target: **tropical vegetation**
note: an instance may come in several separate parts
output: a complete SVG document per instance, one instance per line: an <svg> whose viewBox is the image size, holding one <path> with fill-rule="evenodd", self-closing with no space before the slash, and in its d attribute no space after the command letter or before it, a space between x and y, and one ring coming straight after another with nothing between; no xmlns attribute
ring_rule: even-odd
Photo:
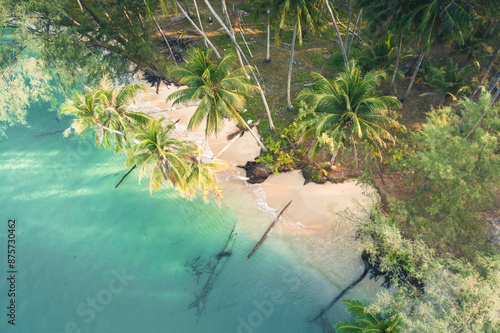
<svg viewBox="0 0 500 333"><path fill-rule="evenodd" d="M197 194L220 201L222 195L216 174L229 169L227 163L204 156L195 144L175 138L171 120L151 117L131 110L143 87L132 83L132 76L143 69L157 87L163 82L184 86L168 98L176 104L198 104L189 124L190 130L205 125L205 136L220 134L226 120L234 121L255 136L263 151L256 161L277 173L300 168L308 181L325 182L354 177L376 188L381 200L369 211L370 219L357 227L357 235L367 268L365 276L384 276L384 284L394 286L369 304L356 300L344 301L353 318L336 324L338 331L465 332L497 332L500 325L498 302L500 291L498 233L499 137L500 54L500 8L494 0L354 0L333 2L326 0L263 0L258 3L238 1L168 2L164 0L101 1L97 0L0 0L0 137L5 134L9 126L27 125L26 108L37 103L49 109L62 104L50 96L56 91L66 96L61 113L75 118L65 134L92 135L97 146L128 154L127 165L140 167L140 178L148 176L150 193L165 187L176 188L183 197L192 198ZM297 37L302 47L295 48Z"/></svg>

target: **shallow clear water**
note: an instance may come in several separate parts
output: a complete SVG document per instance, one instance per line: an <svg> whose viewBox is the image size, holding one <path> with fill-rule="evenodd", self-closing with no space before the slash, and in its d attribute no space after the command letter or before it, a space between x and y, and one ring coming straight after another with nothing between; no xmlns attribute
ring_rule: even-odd
<svg viewBox="0 0 500 333"><path fill-rule="evenodd" d="M0 281L1 309L0 332L45 333L76 332L102 333L173 332L323 332L321 325L307 322L330 297L324 291L332 287L318 272L301 264L292 256L286 255L286 246L264 244L250 261L243 260L255 244L238 225L236 215L225 205L221 210L213 203L207 205L201 199L188 202L166 186L159 192L149 195L147 178L138 186L138 172L133 172L118 189L113 188L127 170L124 166L124 156L94 146L91 138L83 140L74 136L65 139L60 132L69 126L69 119L57 119L57 115L39 108L32 108L28 118L31 128L18 127L8 130L8 138L0 141L0 251L2 276L6 275L7 219L16 219L16 326L7 324L8 281L3 277ZM207 281L235 224L237 233L231 255L211 282ZM206 296L203 310L188 307L203 291L207 284L213 287ZM271 222L270 216L260 212L254 218L267 218Z"/></svg>

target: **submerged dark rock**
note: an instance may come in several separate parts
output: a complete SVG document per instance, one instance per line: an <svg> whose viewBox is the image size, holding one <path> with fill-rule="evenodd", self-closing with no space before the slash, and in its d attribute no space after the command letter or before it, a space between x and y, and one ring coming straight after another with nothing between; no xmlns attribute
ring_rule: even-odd
<svg viewBox="0 0 500 333"><path fill-rule="evenodd" d="M265 181L272 172L270 168L262 163L253 161L248 161L245 166L238 166L241 168L245 169L246 173L246 175L249 179L248 182L254 184L261 183Z"/></svg>

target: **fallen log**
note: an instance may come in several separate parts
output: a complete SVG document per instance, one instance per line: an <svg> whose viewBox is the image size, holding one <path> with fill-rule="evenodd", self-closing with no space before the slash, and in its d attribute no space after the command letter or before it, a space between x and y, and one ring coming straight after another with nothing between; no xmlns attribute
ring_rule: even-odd
<svg viewBox="0 0 500 333"><path fill-rule="evenodd" d="M255 247L246 258L245 261L247 261L255 252L258 249L265 239L274 226L275 224L279 219L285 210L289 207L292 202L292 199L281 211L279 214L268 229L267 230L258 243Z"/></svg>
<svg viewBox="0 0 500 333"><path fill-rule="evenodd" d="M119 183L114 187L117 188L130 173L135 169L137 165L134 165L122 178Z"/></svg>
<svg viewBox="0 0 500 333"><path fill-rule="evenodd" d="M237 234L236 229L236 224L235 224L227 241L224 247L224 249L215 256L216 262L209 276L201 293L194 302L189 305L188 309L195 307L197 308L197 315L201 316L207 299L210 292L215 282L218 275L224 266L228 258L232 253L232 248Z"/></svg>

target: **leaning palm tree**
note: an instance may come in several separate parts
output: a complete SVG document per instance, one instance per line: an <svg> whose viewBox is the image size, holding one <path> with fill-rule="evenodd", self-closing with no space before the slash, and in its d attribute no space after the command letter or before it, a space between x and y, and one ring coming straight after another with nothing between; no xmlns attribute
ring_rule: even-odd
<svg viewBox="0 0 500 333"><path fill-rule="evenodd" d="M102 125L107 128L111 129L115 135L115 152L121 152L127 144L127 137L132 136L126 132L135 124L145 124L151 117L144 113L131 111L131 105L137 102L139 94L145 90L144 85L135 84L116 86L108 76L104 76L99 82L97 86L93 88L99 97L101 106L105 116Z"/></svg>
<svg viewBox="0 0 500 333"><path fill-rule="evenodd" d="M171 132L176 126L171 122L165 124L166 120L162 118L149 120L145 125L135 127L135 133L133 137L134 144L128 149L128 156L127 163L130 167L135 164L140 167L140 171L139 182L148 169L151 169L150 183L149 188L151 194L153 190L158 191L163 179L177 188L184 186L185 180L190 171L191 161L189 158L196 153L199 148L194 144L190 142L184 142L171 137Z"/></svg>
<svg viewBox="0 0 500 333"><path fill-rule="evenodd" d="M101 147L110 148L111 144L111 137L114 136L115 151L120 152L127 143L127 133L131 125L138 123L143 123L150 118L148 115L130 111L130 107L136 100L138 93L144 90L144 86L135 84L116 87L108 76L104 76L97 85L91 88L87 88L85 94L77 94L75 100L69 100L63 104L61 111L64 114L75 116L72 126L63 133L67 136L73 128L76 134L81 134L87 129L92 128L96 130L95 135L95 142L96 146Z"/></svg>
<svg viewBox="0 0 500 333"><path fill-rule="evenodd" d="M201 192L205 201L208 202L208 195L212 194L220 208L221 206L221 199L223 198L222 189L216 178L216 174L223 171L231 171L230 165L226 161L220 160L213 160L202 163L195 159L192 164L190 173L183 185L179 188L181 195L191 200L195 195L197 191Z"/></svg>
<svg viewBox="0 0 500 333"><path fill-rule="evenodd" d="M346 305L347 309L352 315L350 319L341 321L334 326L337 333L343 333L367 332L380 333L397 333L401 332L400 326L401 324L401 320L397 315L388 316L387 314L379 312L374 312L369 310L366 305L356 300L345 300L341 302Z"/></svg>
<svg viewBox="0 0 500 333"><path fill-rule="evenodd" d="M192 142L181 141L171 137L171 131L175 128L175 124L170 120L159 118L149 120L146 124L136 126L133 144L128 151L127 165L138 165L140 169L139 181L146 172L151 169L150 182L149 186L150 192L159 190L161 184L164 180L176 188L182 196L192 200L199 190L207 202L208 195L212 194L220 207L222 196L222 190L216 179L216 173L231 170L227 162L219 160L212 160L204 163L200 160L201 156L201 149Z"/></svg>
<svg viewBox="0 0 500 333"><path fill-rule="evenodd" d="M376 155L381 157L381 148L386 146L386 141L394 142L394 138L386 128L400 126L396 121L387 115L387 111L392 107L399 107L400 103L394 96L376 96L373 91L379 85L380 81L386 74L382 71L372 71L363 76L355 63L351 60L348 70L340 74L332 81L328 80L318 73L311 73L318 80L312 87L306 88L299 93L298 99L304 101L312 107L308 110L300 113L297 120L299 131L301 135L301 141L314 136L314 143L310 150L309 155L311 159L315 159L320 149L326 145L332 150L333 154L330 163L330 168L334 169L334 163L339 150L343 148L346 142L350 142L353 146L357 161L357 153L356 142L362 142L368 144Z"/></svg>
<svg viewBox="0 0 500 333"><path fill-rule="evenodd" d="M199 104L188 124L190 130L196 129L206 119L205 135L219 134L224 125L225 119L229 119L246 127L264 150L264 146L242 118L238 110L243 109L247 95L260 89L245 79L245 70L249 70L249 66L241 67L235 70L236 56L228 51L216 64L210 58L211 53L210 49L203 50L194 49L188 52L187 63L174 67L170 74L179 79L181 84L185 84L189 87L179 90L168 96L167 101L174 100L174 105L182 103L191 103L199 100Z"/></svg>

